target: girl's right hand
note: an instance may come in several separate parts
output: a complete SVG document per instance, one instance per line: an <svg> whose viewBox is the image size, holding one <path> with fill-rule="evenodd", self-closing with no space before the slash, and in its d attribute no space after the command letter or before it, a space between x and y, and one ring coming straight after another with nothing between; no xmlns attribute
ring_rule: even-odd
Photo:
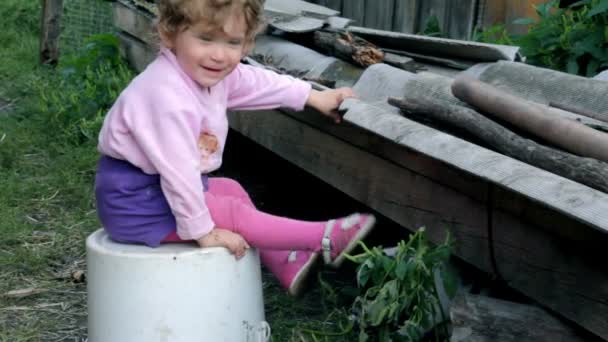
<svg viewBox="0 0 608 342"><path fill-rule="evenodd" d="M250 247L242 236L229 230L219 228L215 227L211 232L197 240L200 247L225 247L239 259L245 255L246 250Z"/></svg>

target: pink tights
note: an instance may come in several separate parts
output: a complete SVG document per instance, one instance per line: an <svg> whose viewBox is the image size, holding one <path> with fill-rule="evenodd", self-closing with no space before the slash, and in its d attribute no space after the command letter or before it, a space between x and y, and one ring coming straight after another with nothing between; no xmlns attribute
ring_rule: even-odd
<svg viewBox="0 0 608 342"><path fill-rule="evenodd" d="M257 210L250 197L241 185L232 179L215 177L209 177L209 191L205 193L205 200L214 221L218 227L231 230L242 235L250 245L259 249L262 262L274 273L278 276L290 250L297 250L318 251L325 227L325 222L314 222L302 221L271 215ZM182 241L174 231L166 237L162 242L177 242Z"/></svg>

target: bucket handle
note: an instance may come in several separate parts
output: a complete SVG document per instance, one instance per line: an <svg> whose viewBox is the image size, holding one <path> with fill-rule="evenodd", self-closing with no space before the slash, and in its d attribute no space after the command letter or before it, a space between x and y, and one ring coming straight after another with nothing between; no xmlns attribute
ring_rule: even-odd
<svg viewBox="0 0 608 342"><path fill-rule="evenodd" d="M269 324L265 321L261 321L256 325L249 324L248 322L244 321L244 324L247 330L247 337L248 335L247 342L269 342L271 335L271 329Z"/></svg>

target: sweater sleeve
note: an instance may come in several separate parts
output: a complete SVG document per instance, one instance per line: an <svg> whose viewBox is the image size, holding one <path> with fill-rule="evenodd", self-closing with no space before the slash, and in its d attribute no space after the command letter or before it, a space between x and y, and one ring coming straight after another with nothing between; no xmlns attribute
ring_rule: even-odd
<svg viewBox="0 0 608 342"><path fill-rule="evenodd" d="M244 64L239 64L231 74L226 78L226 82L228 95L228 109L235 110L249 110L268 109L280 107L285 107L297 110L303 110L311 90L311 84L290 76L284 75L280 75L272 71Z"/></svg>
<svg viewBox="0 0 608 342"><path fill-rule="evenodd" d="M135 140L142 151L160 175L160 183L163 192L176 219L178 236L185 240L195 240L209 233L215 226L205 202L200 171L200 157L196 142L196 115L189 109L178 106L169 106L133 101L129 104L129 115L127 124Z"/></svg>

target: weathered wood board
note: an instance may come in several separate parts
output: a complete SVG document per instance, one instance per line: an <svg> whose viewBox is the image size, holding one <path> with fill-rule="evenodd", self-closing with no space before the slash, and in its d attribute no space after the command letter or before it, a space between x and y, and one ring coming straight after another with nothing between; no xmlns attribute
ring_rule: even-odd
<svg viewBox="0 0 608 342"><path fill-rule="evenodd" d="M422 226L426 226L429 234L435 242L444 241L448 228L458 242L456 249L458 254L473 262L477 267L491 272L491 265L487 257L486 210L482 204L447 187L437 186L422 175L401 168L396 165L370 153L363 151L345 142L292 118L274 111L266 111L255 113L230 113L231 126L240 132L286 159L308 171L354 198L366 204L413 231ZM314 112L308 115L319 115Z"/></svg>
<svg viewBox="0 0 608 342"><path fill-rule="evenodd" d="M313 112L296 113L292 112L266 111L257 113L230 113L230 121L233 128L260 144L411 230L425 225L433 242L442 242L445 227L450 230L455 240L455 255L490 273L497 271L509 285L600 336L608 338L608 280L608 272L602 264L599 254L608 241L607 235L580 222L503 188L473 177L448 165L432 159L354 126L348 124L337 126L331 124ZM493 255L497 266L496 270L492 266Z"/></svg>
<svg viewBox="0 0 608 342"><path fill-rule="evenodd" d="M342 9L342 16L353 19L359 25L363 25L365 16L365 0L351 0L344 2Z"/></svg>
<svg viewBox="0 0 608 342"><path fill-rule="evenodd" d="M446 28L447 36L454 39L461 39L465 40L469 39L472 35L476 20L475 14L476 14L478 0L461 0L459 1L449 1L450 7L448 21Z"/></svg>
<svg viewBox="0 0 608 342"><path fill-rule="evenodd" d="M116 27L150 46L157 46L159 40L157 37L156 30L154 24L154 19L152 15L146 12L140 10L136 10L133 6L126 2L118 1L113 3L113 20Z"/></svg>
<svg viewBox="0 0 608 342"><path fill-rule="evenodd" d="M453 329L450 342L492 341L511 342L553 342L557 341L580 342L585 341L571 326L567 325L544 310L535 306L510 302L483 296L467 294L458 294L451 304L450 313Z"/></svg>
<svg viewBox="0 0 608 342"><path fill-rule="evenodd" d="M365 1L365 8L364 25L368 27L387 30L391 30L393 25L394 0L378 0L374 1Z"/></svg>
<svg viewBox="0 0 608 342"><path fill-rule="evenodd" d="M436 18L442 32L447 32L446 29L448 25L449 21L450 0L426 0L420 2L419 17L419 22L418 31L423 31L429 24L432 19Z"/></svg>
<svg viewBox="0 0 608 342"><path fill-rule="evenodd" d="M608 238L593 231L579 232L585 228L565 220L563 224L569 226L569 231L561 230L560 235L552 231L527 225L513 215L509 215L496 210L493 214L493 227L495 254L499 274L505 279L510 286L535 299L544 306L577 323L604 339L608 339L608 274L602 259ZM563 223L554 221L555 226Z"/></svg>
<svg viewBox="0 0 608 342"><path fill-rule="evenodd" d="M420 0L395 0L394 11L394 18L392 27L392 31L407 33L414 33L418 30L419 24L419 16L418 16L420 5Z"/></svg>

